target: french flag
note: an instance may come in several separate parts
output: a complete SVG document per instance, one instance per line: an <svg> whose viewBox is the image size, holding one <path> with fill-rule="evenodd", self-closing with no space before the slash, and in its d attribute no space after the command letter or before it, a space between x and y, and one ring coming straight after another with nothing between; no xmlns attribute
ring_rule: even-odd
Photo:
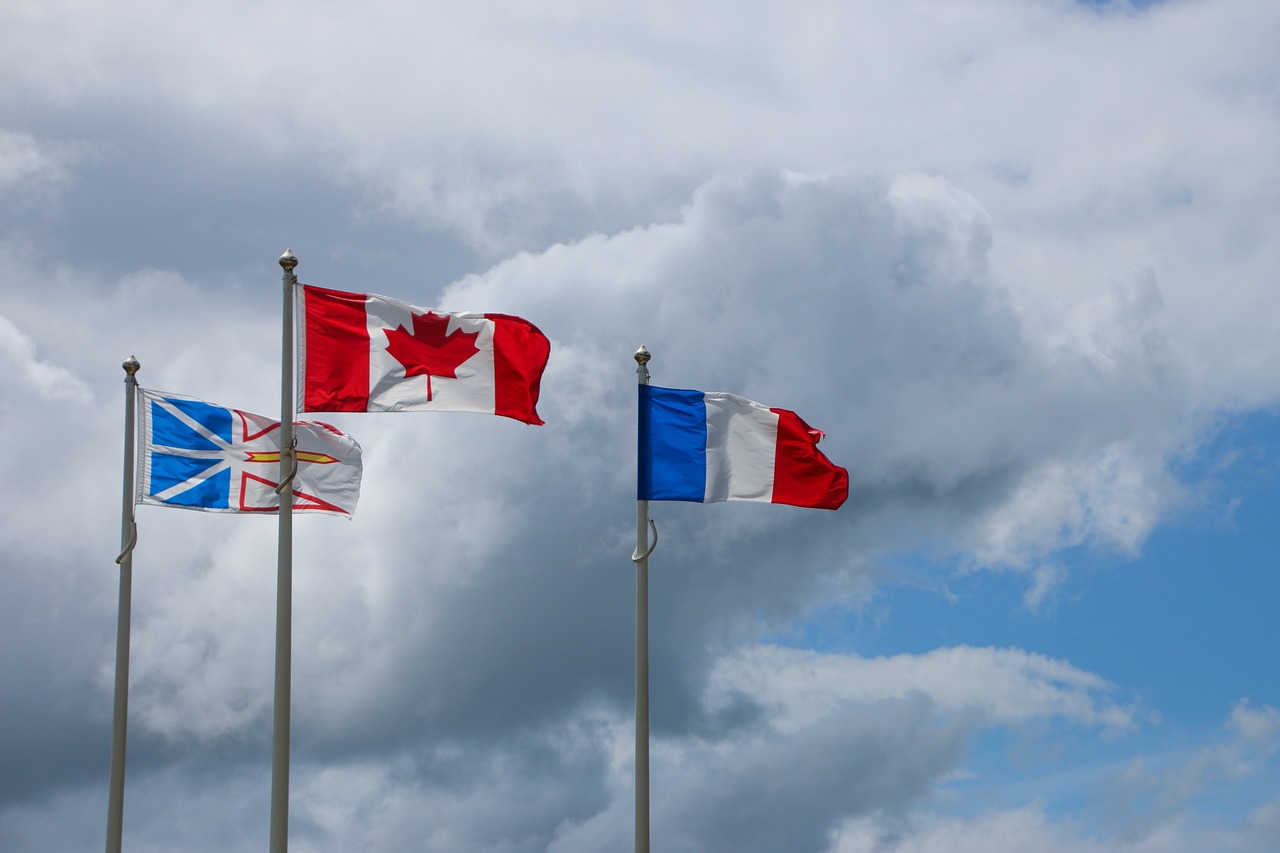
<svg viewBox="0 0 1280 853"><path fill-rule="evenodd" d="M642 500L676 500L696 502L751 501L836 510L848 497L848 471L832 463L816 446L824 433L810 427L792 411L768 407L730 393L698 391L639 385L639 437L638 498Z"/></svg>

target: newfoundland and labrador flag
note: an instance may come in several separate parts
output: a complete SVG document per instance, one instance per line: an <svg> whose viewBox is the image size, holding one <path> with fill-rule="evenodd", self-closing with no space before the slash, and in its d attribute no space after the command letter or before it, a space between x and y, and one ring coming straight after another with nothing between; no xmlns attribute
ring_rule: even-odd
<svg viewBox="0 0 1280 853"><path fill-rule="evenodd" d="M729 393L686 390L639 385L639 455L638 498L642 500L677 500L697 502L752 501L834 510L843 504L848 495L848 471L833 464L816 446L823 433L810 427L792 411L771 408Z"/></svg>
<svg viewBox="0 0 1280 853"><path fill-rule="evenodd" d="M280 429L276 420L182 396L140 389L142 449L139 455L136 500L140 503L206 511L274 513L279 509ZM304 421L294 423L299 469L293 482L294 510L352 516L358 499L362 471L361 448L353 438L324 423Z"/></svg>
<svg viewBox="0 0 1280 853"><path fill-rule="evenodd" d="M308 285L299 288L299 410L304 412L459 411L500 415L534 425L544 424L536 412L542 374L549 358L550 342L531 322L505 314L451 314L411 305L384 296L341 292Z"/></svg>

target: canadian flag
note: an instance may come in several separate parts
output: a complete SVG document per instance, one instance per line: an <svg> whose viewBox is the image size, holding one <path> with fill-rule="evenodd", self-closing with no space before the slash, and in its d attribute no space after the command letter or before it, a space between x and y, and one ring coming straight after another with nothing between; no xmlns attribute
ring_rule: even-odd
<svg viewBox="0 0 1280 853"><path fill-rule="evenodd" d="M530 322L507 314L443 313L374 294L355 294L306 285L299 288L298 311L299 345L299 410L304 412L367 411L459 411L495 414L535 425L543 424L536 410L541 378L549 357L550 341Z"/></svg>

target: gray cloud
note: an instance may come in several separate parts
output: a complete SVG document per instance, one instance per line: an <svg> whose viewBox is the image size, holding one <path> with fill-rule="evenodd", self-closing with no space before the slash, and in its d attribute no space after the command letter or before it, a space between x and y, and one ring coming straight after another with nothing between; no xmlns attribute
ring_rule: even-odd
<svg viewBox="0 0 1280 853"><path fill-rule="evenodd" d="M798 412L826 434L826 453L851 470L852 498L839 514L739 505L658 505L652 588L656 820L671 849L922 849L999 834L1045 850L1091 844L1033 807L962 822L917 813L965 756L966 736L1013 722L1085 728L1135 720L1100 678L1019 650L944 649L870 667L876 689L849 704L834 674L811 688L829 715L799 722L770 702L795 673L783 666L708 698L767 635L823 604L864 595L886 556L923 543L965 567L1017 570L1032 604L1053 596L1052 555L1077 544L1134 553L1188 491L1169 463L1195 451L1223 415L1275 404L1275 160L1273 12L1246 0L1084 8L1068 3L874 3L858 10L657 4L628 10L501 3L350 10L282 3L155 14L151 7L70 2L0 14L0 198L0 424L16 452L0 457L0 717L0 848L79 851L102 836L114 629L123 356L138 354L143 384L271 414L278 400L279 251L292 246L304 281L445 308L507 311L534 319L555 342L541 407L547 427L463 416L332 417L366 447L365 493L355 521L299 520L295 580L295 843L303 849L577 851L625 848L629 837L634 419L632 349L648 345L656 384L731 391ZM260 849L266 834L275 525L142 509L136 568L127 846L136 850ZM974 692L1002 698L978 708L935 673L971 665ZM1236 706L1240 731L1268 731L1274 708ZM1276 809L1262 808L1238 837L1269 838Z"/></svg>

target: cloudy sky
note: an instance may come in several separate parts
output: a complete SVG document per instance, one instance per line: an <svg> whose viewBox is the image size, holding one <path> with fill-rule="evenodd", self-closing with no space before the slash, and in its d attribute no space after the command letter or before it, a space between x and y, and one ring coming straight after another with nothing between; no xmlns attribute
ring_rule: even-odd
<svg viewBox="0 0 1280 853"><path fill-rule="evenodd" d="M356 518L295 521L292 851L596 853L631 849L635 347L648 346L655 385L729 391L796 412L827 433L826 453L851 471L851 498L838 513L751 504L653 504L661 541L651 561L653 847L677 853L1269 852L1280 848L1280 589L1275 558L1280 533L1280 7L1269 0L910 0L604 3L569 0L164 3L9 0L0 12L0 435L0 849L13 853L100 850L105 835L117 586L125 356L138 356L141 384L266 414L279 413L279 253L294 250L300 281L446 309L509 312L535 321L554 343L536 427L473 414L332 415L365 449L364 489ZM141 508L135 560L125 849L139 853L260 852L268 840L276 528L272 520Z"/></svg>

